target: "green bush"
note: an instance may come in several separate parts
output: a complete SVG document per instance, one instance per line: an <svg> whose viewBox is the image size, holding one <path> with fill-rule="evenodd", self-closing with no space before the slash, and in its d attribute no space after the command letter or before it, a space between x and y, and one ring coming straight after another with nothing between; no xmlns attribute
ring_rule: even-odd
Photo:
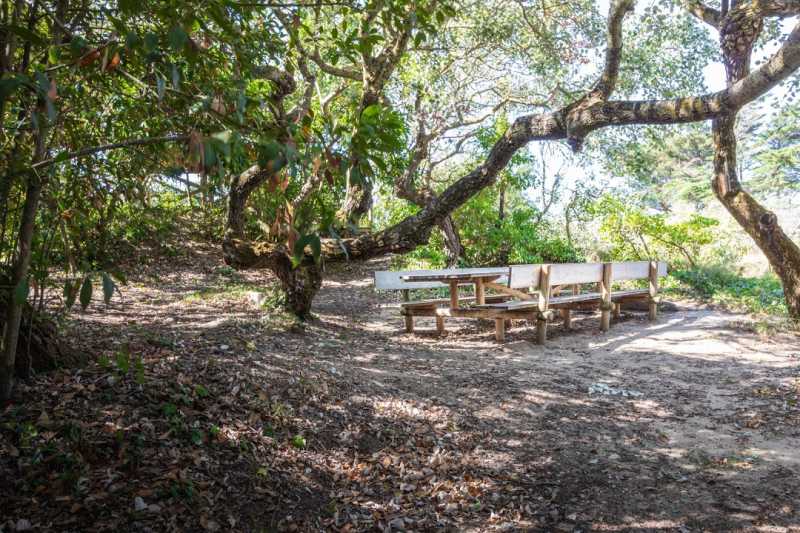
<svg viewBox="0 0 800 533"><path fill-rule="evenodd" d="M678 270L671 272L664 286L666 291L688 296L697 297L729 308L757 314L784 315L788 314L780 281L775 275L769 274L759 277L743 277L723 267L702 267L686 270Z"/></svg>

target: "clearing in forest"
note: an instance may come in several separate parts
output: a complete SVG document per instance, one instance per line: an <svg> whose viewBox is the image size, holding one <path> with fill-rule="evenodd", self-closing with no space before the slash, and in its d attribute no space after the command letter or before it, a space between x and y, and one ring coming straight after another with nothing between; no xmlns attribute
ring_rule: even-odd
<svg viewBox="0 0 800 533"><path fill-rule="evenodd" d="M762 337L742 326L742 317L687 304L649 324L644 313L627 313L605 334L600 334L596 315L576 315L571 333L554 326L550 344L535 346L533 329L516 322L504 345L496 344L490 322L452 321L448 337L436 337L434 319L419 319L417 335L404 334L396 302L372 291L371 273L386 263L341 265L327 275L313 320L302 326L280 314L248 303L247 291L272 283L264 273L234 272L224 267L216 247L196 246L180 259L148 266L105 311L99 305L75 316L68 333L91 358L84 368L42 375L34 387L21 386L27 402L3 410L0 470L2 531L37 527L42 530L209 531L800 531L800 453L800 347L795 336Z"/></svg>

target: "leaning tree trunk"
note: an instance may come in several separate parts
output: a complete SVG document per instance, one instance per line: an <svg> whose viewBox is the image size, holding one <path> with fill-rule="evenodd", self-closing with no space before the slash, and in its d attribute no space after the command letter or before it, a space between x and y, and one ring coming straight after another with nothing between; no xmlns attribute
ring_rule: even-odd
<svg viewBox="0 0 800 533"><path fill-rule="evenodd" d="M765 208L742 188L737 172L736 140L735 131L736 111L731 111L715 118L712 122L713 141L715 146L713 188L716 196L742 228L747 232L768 259L769 263L782 282L786 304L791 318L800 319L800 247L790 239L778 224L776 215ZM721 43L729 86L748 75L752 47L763 25L761 14L756 11L740 7L730 11L720 30Z"/></svg>
<svg viewBox="0 0 800 533"><path fill-rule="evenodd" d="M439 225L444 236L445 248L448 267L456 267L461 257L463 257L465 252L456 226L451 216L446 216Z"/></svg>

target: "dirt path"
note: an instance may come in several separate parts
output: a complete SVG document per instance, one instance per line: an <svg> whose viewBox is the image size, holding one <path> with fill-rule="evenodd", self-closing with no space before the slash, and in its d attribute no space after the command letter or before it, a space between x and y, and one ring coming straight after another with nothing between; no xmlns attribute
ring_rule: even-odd
<svg viewBox="0 0 800 533"><path fill-rule="evenodd" d="M270 282L259 273L235 274L221 266L216 250L199 248L166 266L170 274L154 278L158 265L145 269L126 292L125 303L79 315L69 330L87 351L112 361L45 376L20 392L28 399L3 410L1 480L1 531L29 526L43 530L392 531L800 531L800 343L796 337L765 339L731 325L742 317L693 308L662 315L655 324L632 312L601 335L595 315L579 315L568 334L556 324L546 347L530 344L535 332L516 322L505 345L495 344L491 324L450 320L448 337L435 337L433 321L419 320L417 336L403 333L396 303L372 290L369 273L385 264L341 265L331 272L318 300L316 320L303 326L247 303L246 291ZM123 373L116 361L121 350L143 361Z"/></svg>

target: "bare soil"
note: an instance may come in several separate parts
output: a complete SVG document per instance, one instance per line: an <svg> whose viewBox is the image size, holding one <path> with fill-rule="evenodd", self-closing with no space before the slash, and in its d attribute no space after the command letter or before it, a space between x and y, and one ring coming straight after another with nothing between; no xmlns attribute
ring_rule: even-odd
<svg viewBox="0 0 800 533"><path fill-rule="evenodd" d="M129 267L131 282L110 306L95 305L70 317L64 331L91 359L84 368L53 371L19 387L17 400L0 411L0 531L660 531L800 531L800 339L790 335L760 336L744 326L749 318L684 303L651 324L641 312L627 312L603 335L596 313L578 314L569 333L554 323L546 347L533 344L534 330L516 321L502 346L493 341L493 323L450 319L447 337L437 337L433 320L417 319L417 334L404 333L396 295L375 293L370 272L387 267L386 262L330 266L313 320L301 325L282 313L250 304L246 292L271 286L272 279L263 272L233 272L223 266L215 245L192 245L171 258Z"/></svg>

